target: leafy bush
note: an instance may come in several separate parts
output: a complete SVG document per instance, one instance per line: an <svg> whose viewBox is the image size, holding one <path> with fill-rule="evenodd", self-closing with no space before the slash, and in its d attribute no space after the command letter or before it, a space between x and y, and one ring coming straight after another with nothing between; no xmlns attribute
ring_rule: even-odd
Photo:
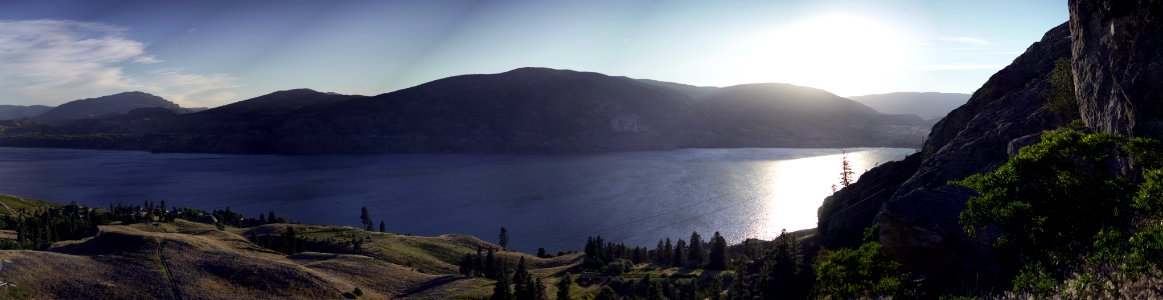
<svg viewBox="0 0 1163 300"><path fill-rule="evenodd" d="M994 171L974 175L954 183L974 189L979 194L971 198L959 218L967 233L973 236L986 232L999 252L1003 267L1014 273L1014 290L1028 294L1040 295L1052 291L1057 281L1083 263L1091 270L1141 271L1163 262L1163 227L1157 221L1163 217L1163 172L1160 168L1160 144L1156 141L1143 138L1131 138L1102 133L1086 133L1065 129L1045 133L1040 143L1026 147Z"/></svg>
<svg viewBox="0 0 1163 300"><path fill-rule="evenodd" d="M816 286L822 298L845 299L861 298L904 297L915 296L915 289L908 280L908 274L903 271L900 264L884 256L881 251L881 245L877 242L868 241L856 249L844 249L821 252L817 268Z"/></svg>
<svg viewBox="0 0 1163 300"><path fill-rule="evenodd" d="M1121 147L1128 144L1128 139L1108 134L1087 134L1071 130L1059 130L1046 133L1040 143L1022 148L1019 153L994 171L973 175L956 183L976 190L979 194L968 201L967 209L961 213L960 220L970 235L992 228L1000 230L1000 235L993 243L1003 255L1019 262L1042 262L1053 271L1073 262L1077 254L1089 249L1093 235L1104 227L1123 228L1129 224L1134 183L1112 171L1116 156Z"/></svg>
<svg viewBox="0 0 1163 300"><path fill-rule="evenodd" d="M1049 109L1062 115L1069 119L1079 118L1080 114L1075 93L1072 70L1069 59L1063 58L1055 61L1055 67L1048 76L1050 87L1046 105Z"/></svg>

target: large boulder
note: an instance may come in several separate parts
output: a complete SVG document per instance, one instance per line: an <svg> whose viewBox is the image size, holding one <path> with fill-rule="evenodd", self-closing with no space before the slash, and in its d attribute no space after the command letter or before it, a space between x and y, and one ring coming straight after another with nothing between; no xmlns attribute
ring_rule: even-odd
<svg viewBox="0 0 1163 300"><path fill-rule="evenodd" d="M1120 134L1163 138L1163 16L1163 1L1131 0L1070 0L1069 5L1073 57L1072 64L1081 114L1087 125L1101 131Z"/></svg>

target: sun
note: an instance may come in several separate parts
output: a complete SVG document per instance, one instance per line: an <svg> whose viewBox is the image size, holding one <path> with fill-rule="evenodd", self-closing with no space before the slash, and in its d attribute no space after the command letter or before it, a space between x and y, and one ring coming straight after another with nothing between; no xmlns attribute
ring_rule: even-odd
<svg viewBox="0 0 1163 300"><path fill-rule="evenodd" d="M798 21L748 38L734 58L733 69L746 82L781 82L820 88L844 96L877 92L893 80L898 80L907 66L912 65L916 59L915 51L905 32L884 22L858 16L837 14L821 16Z"/></svg>

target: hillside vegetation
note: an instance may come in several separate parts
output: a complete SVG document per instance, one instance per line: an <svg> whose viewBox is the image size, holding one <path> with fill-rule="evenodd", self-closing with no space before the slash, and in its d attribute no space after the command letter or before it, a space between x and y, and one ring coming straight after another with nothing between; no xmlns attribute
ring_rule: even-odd
<svg viewBox="0 0 1163 300"><path fill-rule="evenodd" d="M455 260L482 247L498 247L471 237L452 235L433 237L418 237L364 231L348 227L289 225L275 225L219 230L213 225L177 219L171 223L116 225L102 225L95 236L81 240L56 242L46 251L16 250L0 251L4 274L0 279L17 287L4 290L8 296L20 298L178 298L189 299L264 298L307 299L340 298L358 288L369 298L409 297L438 299L457 298L478 298L486 296L488 291L477 287L489 284L484 280L456 276ZM306 236L321 240L355 234L368 238L359 251L305 252L288 255L258 246L243 236L250 233L279 234L289 226L296 228ZM500 252L499 257L515 260L520 257L531 262L534 275L551 276L578 263L576 254L546 259L514 252Z"/></svg>

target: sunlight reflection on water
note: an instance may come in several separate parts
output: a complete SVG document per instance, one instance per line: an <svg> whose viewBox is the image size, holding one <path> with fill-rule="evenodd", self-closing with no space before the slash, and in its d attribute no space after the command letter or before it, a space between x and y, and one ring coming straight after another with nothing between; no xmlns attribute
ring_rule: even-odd
<svg viewBox="0 0 1163 300"><path fill-rule="evenodd" d="M762 203L761 214L767 218L753 225L745 235L767 239L775 238L784 229L791 231L813 228L817 225L817 211L823 199L831 194L833 185L840 189L839 184L843 155L836 154L789 160L769 162L764 164L763 181L767 183L767 189L758 200ZM884 155L876 149L869 149L846 154L854 172L853 180L879 163L883 163Z"/></svg>
<svg viewBox="0 0 1163 300"><path fill-rule="evenodd" d="M466 154L332 155L306 156L187 154L151 154L146 152L0 148L0 193L98 206L119 202L137 204L147 200L166 200L169 205L207 209L225 208L251 215L271 211L303 223L358 226L357 213L366 206L375 220L385 220L390 231L423 235L462 233L492 240L500 226L508 227L514 248L530 252L544 246L552 252L580 248L588 235L601 235L610 241L652 247L659 238L686 238L695 230L707 237L719 230L730 243L749 238L773 239L783 228L791 231L816 227L816 210L839 179L841 162L840 149L683 149L663 151L552 155ZM903 158L915 150L894 148L850 148L849 157L857 177L875 164Z"/></svg>

